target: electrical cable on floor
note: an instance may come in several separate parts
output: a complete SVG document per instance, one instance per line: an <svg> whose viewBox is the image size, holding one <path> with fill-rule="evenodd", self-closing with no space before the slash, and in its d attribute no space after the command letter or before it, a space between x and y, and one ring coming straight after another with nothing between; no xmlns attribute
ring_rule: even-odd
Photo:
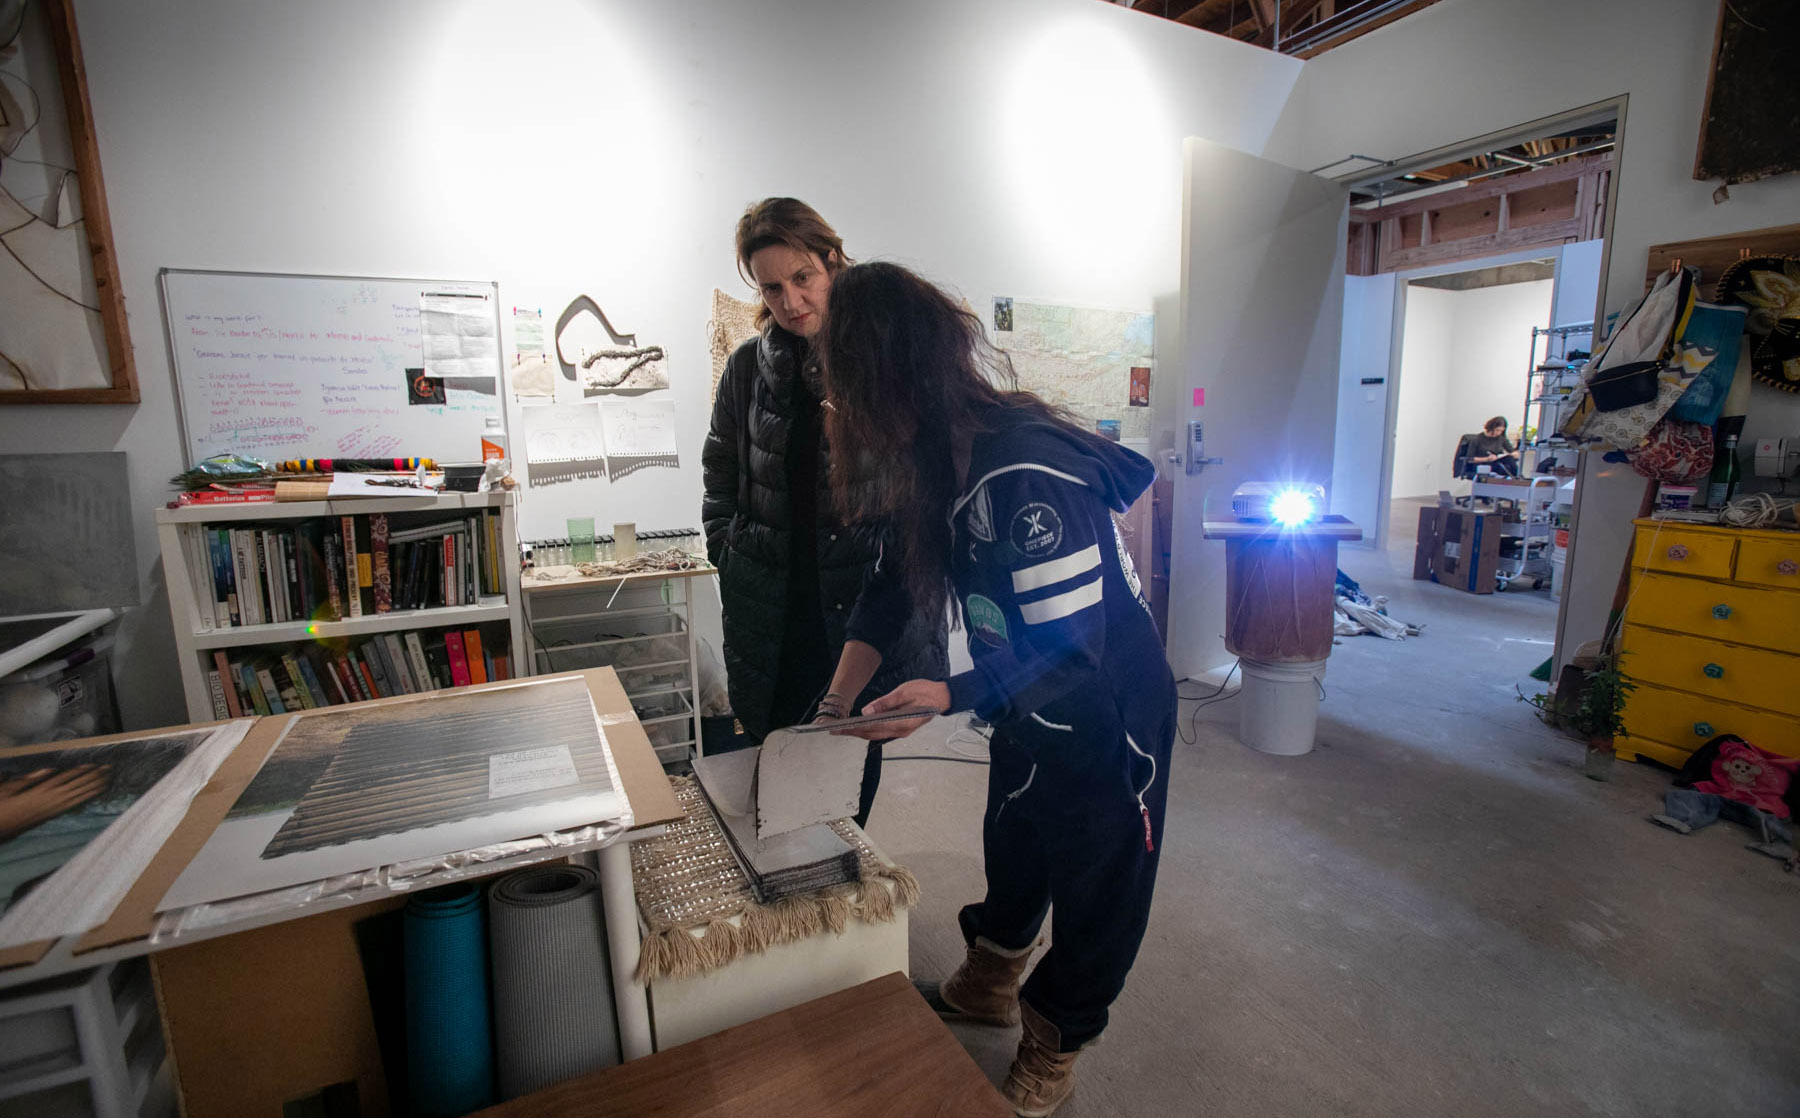
<svg viewBox="0 0 1800 1118"><path fill-rule="evenodd" d="M1235 692L1231 695L1223 694L1241 664L1241 659L1235 662L1216 690L1210 696L1184 696L1177 690L1178 699L1189 701L1201 699L1190 713L1188 733L1181 733L1179 721L1177 725L1178 734L1185 745L1195 745L1198 740L1197 725L1199 712L1202 708L1235 696Z"/></svg>

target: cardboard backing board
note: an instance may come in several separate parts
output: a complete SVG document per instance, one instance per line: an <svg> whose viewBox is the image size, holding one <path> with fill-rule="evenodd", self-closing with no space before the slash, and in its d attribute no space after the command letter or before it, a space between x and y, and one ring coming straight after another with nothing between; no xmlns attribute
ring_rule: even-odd
<svg viewBox="0 0 1800 1118"><path fill-rule="evenodd" d="M1475 594L1490 594L1496 591L1496 572L1503 529L1503 514L1440 507L1421 509L1419 541L1415 551L1414 578L1430 580Z"/></svg>

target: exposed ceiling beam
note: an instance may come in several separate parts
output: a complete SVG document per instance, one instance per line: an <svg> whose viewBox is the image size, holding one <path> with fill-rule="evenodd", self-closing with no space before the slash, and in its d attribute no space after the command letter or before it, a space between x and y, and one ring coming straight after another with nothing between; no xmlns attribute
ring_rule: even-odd
<svg viewBox="0 0 1800 1118"><path fill-rule="evenodd" d="M1172 18L1177 22L1197 28L1209 29L1216 18L1222 15L1229 19L1229 9L1237 0L1202 0Z"/></svg>

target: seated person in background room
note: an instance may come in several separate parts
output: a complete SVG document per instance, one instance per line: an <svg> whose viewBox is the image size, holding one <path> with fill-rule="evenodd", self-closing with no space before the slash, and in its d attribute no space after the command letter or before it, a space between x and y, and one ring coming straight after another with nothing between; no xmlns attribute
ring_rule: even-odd
<svg viewBox="0 0 1800 1118"><path fill-rule="evenodd" d="M1469 436L1470 455L1466 461L1472 466L1488 465L1494 474L1509 477L1519 477L1519 451L1506 435L1508 421L1502 416L1496 416L1487 421L1481 434Z"/></svg>
<svg viewBox="0 0 1800 1118"><path fill-rule="evenodd" d="M986 897L959 912L967 957L947 982L921 984L940 1016L1001 1027L1022 1023L1024 1032L1002 1091L1019 1116L1047 1116L1072 1092L1077 1053L1100 1036L1144 938L1158 864L1176 706L1175 683L1114 520L1151 484L1152 464L1017 386L1008 360L986 343L980 321L933 285L895 264L875 263L848 268L834 280L823 338L827 427L834 453L884 464L875 484L837 492L854 515L883 517L907 547L901 573L919 610L936 617L948 597L959 605L974 667L964 673L913 678L867 706L867 713L912 709L973 713L993 724L983 834ZM1049 911L1053 943L1020 987ZM917 719L880 728L909 734L927 720Z"/></svg>
<svg viewBox="0 0 1800 1118"><path fill-rule="evenodd" d="M709 559L718 567L728 687L734 713L752 742L812 716L841 717L904 680L947 670L947 638L941 614L913 617L909 604L863 601L862 584L883 559L899 561L880 519L841 519L830 503L833 466L823 436L820 375L813 347L833 279L849 262L838 234L813 208L793 198L769 198L748 207L737 226L735 247L740 271L760 289L759 335L738 346L723 371L703 452L703 520ZM863 638L868 613L889 606L912 618L877 645ZM882 745L872 742L866 757L858 824L866 823L879 780Z"/></svg>

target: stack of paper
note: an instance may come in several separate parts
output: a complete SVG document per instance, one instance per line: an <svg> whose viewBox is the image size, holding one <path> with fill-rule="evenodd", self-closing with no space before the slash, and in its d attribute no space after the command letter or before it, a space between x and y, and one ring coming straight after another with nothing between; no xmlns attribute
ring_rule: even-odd
<svg viewBox="0 0 1800 1118"><path fill-rule="evenodd" d="M825 824L816 824L759 840L755 820L755 778L760 750L754 748L694 759L694 773L759 904L860 880L860 862L854 849Z"/></svg>

